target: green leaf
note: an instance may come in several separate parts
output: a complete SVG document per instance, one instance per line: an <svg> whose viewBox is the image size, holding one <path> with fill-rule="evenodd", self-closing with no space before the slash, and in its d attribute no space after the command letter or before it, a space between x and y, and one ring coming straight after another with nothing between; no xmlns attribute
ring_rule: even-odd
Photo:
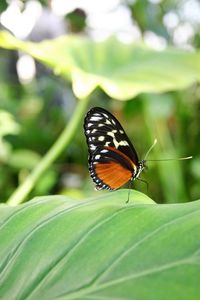
<svg viewBox="0 0 200 300"><path fill-rule="evenodd" d="M33 151L25 149L18 149L14 151L13 151L12 155L10 155L8 163L11 166L18 169L31 169L37 165L39 163L40 159L40 155L37 153Z"/></svg>
<svg viewBox="0 0 200 300"><path fill-rule="evenodd" d="M100 43L91 40L86 38L74 36L64 36L54 40L37 43L23 42L16 39L4 31L0 33L0 47L11 49L16 49L23 50L50 67L54 69L55 73L63 76L71 80L74 92L77 97L82 98L87 97L98 85L111 97L122 100L131 98L142 92L153 92L157 93L172 90L183 89L195 82L200 80L200 52L191 52L170 48L160 51L153 50L144 45L131 44L127 45L120 42L113 38Z"/></svg>
<svg viewBox="0 0 200 300"><path fill-rule="evenodd" d="M1 0L0 3L0 12L2 12L7 8L8 4L6 0Z"/></svg>
<svg viewBox="0 0 200 300"><path fill-rule="evenodd" d="M0 138L1 138L7 135L14 135L19 133L20 129L20 125L14 120L13 115L6 111L0 109Z"/></svg>
<svg viewBox="0 0 200 300"><path fill-rule="evenodd" d="M200 201L184 204L158 205L146 196L136 191L131 191L129 204L125 204L128 194L127 189L110 193L99 193L100 197L82 201L77 201L61 196L42 197L16 207L9 207L4 205L0 207L0 238L1 242L0 253L0 300L29 299L80 299L107 299L178 300L199 299L200 289L199 281L200 273Z"/></svg>

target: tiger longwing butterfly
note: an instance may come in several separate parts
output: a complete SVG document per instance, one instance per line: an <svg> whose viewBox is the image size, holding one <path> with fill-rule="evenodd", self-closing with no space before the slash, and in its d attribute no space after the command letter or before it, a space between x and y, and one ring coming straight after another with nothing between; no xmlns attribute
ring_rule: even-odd
<svg viewBox="0 0 200 300"><path fill-rule="evenodd" d="M88 111L84 121L84 129L88 146L89 156L89 169L91 177L96 185L96 189L100 190L102 189L115 190L119 188L129 181L138 178L141 172L145 167L145 160L138 161L137 153L124 130L116 118L110 113L104 109L99 107L95 107Z"/></svg>

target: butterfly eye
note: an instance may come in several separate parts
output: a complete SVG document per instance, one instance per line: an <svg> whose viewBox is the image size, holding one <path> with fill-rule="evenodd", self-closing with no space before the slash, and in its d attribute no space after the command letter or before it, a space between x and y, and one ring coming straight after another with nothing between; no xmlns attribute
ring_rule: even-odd
<svg viewBox="0 0 200 300"><path fill-rule="evenodd" d="M119 188L129 181L137 178L142 170L136 151L118 120L110 113L104 109L97 107L90 110L87 114L84 121L84 130L88 146L89 156L89 169L91 177L96 185L96 189L107 189L114 190Z"/></svg>

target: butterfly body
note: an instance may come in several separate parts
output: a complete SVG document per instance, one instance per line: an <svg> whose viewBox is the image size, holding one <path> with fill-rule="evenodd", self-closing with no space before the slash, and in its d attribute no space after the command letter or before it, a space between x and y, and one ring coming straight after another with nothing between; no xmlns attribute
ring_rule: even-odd
<svg viewBox="0 0 200 300"><path fill-rule="evenodd" d="M113 115L104 109L97 107L93 107L87 114L84 121L84 128L88 146L89 158L89 171L93 180L96 185L96 189L105 189L114 190L119 188L129 181L133 180L139 177L140 174L145 167L145 160L139 161L136 151L121 125Z"/></svg>

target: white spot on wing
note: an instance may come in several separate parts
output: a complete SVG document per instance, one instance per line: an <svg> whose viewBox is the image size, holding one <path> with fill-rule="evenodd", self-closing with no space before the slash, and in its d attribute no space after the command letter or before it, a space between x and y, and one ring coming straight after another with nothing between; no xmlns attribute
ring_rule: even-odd
<svg viewBox="0 0 200 300"><path fill-rule="evenodd" d="M101 137L98 137L99 142L100 141L104 141L105 137L103 136L99 136Z"/></svg>
<svg viewBox="0 0 200 300"><path fill-rule="evenodd" d="M102 152L100 153L107 153L109 151L105 149L104 149L100 151Z"/></svg>
<svg viewBox="0 0 200 300"><path fill-rule="evenodd" d="M90 148L91 150L95 150L96 148L96 146L92 144L90 144Z"/></svg>
<svg viewBox="0 0 200 300"><path fill-rule="evenodd" d="M120 146L128 146L129 145L127 141L125 140L121 141L119 143Z"/></svg>
<svg viewBox="0 0 200 300"><path fill-rule="evenodd" d="M90 132L93 133L94 133L98 130L96 129L94 129Z"/></svg>
<svg viewBox="0 0 200 300"><path fill-rule="evenodd" d="M106 124L111 125L111 122L108 120L106 120Z"/></svg>
<svg viewBox="0 0 200 300"><path fill-rule="evenodd" d="M111 136L113 138L113 142L116 148L118 148L120 146L128 146L128 142L125 140L123 140L119 142L117 141L113 132L108 132L107 135Z"/></svg>
<svg viewBox="0 0 200 300"><path fill-rule="evenodd" d="M115 136L113 132L107 132L107 135L111 136L114 140L115 138Z"/></svg>
<svg viewBox="0 0 200 300"><path fill-rule="evenodd" d="M98 121L102 119L103 118L98 116L94 116L89 119L92 121Z"/></svg>
<svg viewBox="0 0 200 300"><path fill-rule="evenodd" d="M95 159L98 160L101 156L99 154L95 156Z"/></svg>
<svg viewBox="0 0 200 300"><path fill-rule="evenodd" d="M102 114L107 118L109 118L109 116L105 113Z"/></svg>
<svg viewBox="0 0 200 300"><path fill-rule="evenodd" d="M89 123L88 122L87 127L91 127L93 124L94 123Z"/></svg>

